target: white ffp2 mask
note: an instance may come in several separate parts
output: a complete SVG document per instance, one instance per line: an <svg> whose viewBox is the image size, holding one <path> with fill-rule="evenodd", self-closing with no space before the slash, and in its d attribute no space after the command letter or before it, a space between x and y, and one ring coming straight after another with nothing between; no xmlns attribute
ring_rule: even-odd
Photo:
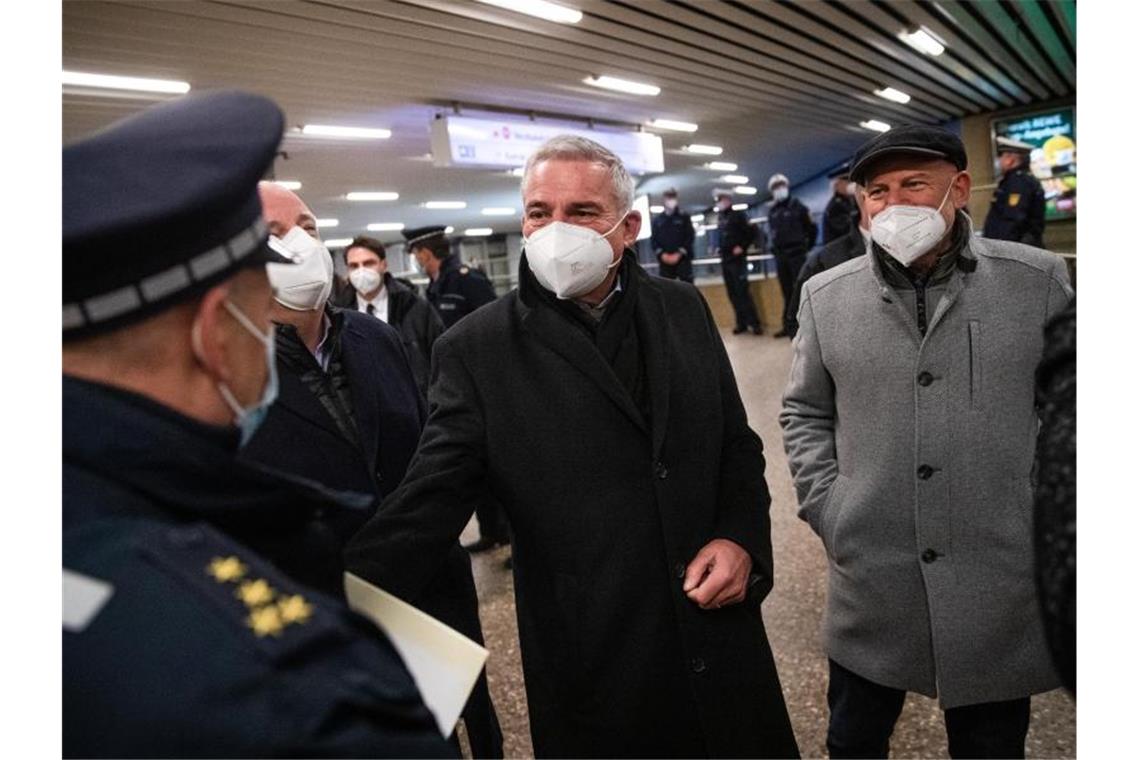
<svg viewBox="0 0 1140 760"><path fill-rule="evenodd" d="M333 263L327 247L296 225L283 238L269 237L269 244L281 254L293 260L294 264L270 263L266 265L267 274L274 291L275 300L287 308L298 311L313 311L322 309L331 292L333 275Z"/></svg>
<svg viewBox="0 0 1140 760"><path fill-rule="evenodd" d="M588 293L604 281L609 270L620 263L621 259L614 261L612 247L606 238L619 228L627 215L628 210L608 232L601 234L590 228L557 221L545 225L524 240L528 265L540 284L561 299L569 299Z"/></svg>
<svg viewBox="0 0 1140 760"><path fill-rule="evenodd" d="M360 295L365 295L377 289L382 282L382 278L379 272L373 269L362 267L358 267L350 272L349 277L350 282Z"/></svg>
<svg viewBox="0 0 1140 760"><path fill-rule="evenodd" d="M899 205L889 206L871 219L871 236L875 243L903 265L908 266L930 250L943 238L948 225L940 212L954 184L952 180L938 207Z"/></svg>

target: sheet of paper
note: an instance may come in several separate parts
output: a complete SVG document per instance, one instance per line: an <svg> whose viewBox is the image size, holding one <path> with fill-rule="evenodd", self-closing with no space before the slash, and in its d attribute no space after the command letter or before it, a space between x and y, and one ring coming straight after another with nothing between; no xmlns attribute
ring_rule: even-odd
<svg viewBox="0 0 1140 760"><path fill-rule="evenodd" d="M487 659L487 650L461 634L409 604L347 571L344 578L348 607L371 620L386 633L405 662L419 689L426 705L434 715L442 735L446 738L453 732L463 707Z"/></svg>

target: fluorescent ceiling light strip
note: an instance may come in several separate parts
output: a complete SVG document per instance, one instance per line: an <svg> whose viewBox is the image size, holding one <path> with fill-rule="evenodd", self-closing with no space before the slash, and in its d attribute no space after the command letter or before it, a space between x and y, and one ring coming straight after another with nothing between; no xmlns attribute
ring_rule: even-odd
<svg viewBox="0 0 1140 760"><path fill-rule="evenodd" d="M654 214L659 214L664 212L665 208L661 205L653 205L649 207L650 212Z"/></svg>
<svg viewBox="0 0 1140 760"><path fill-rule="evenodd" d="M749 207L747 203L739 203L731 205L731 210L745 210Z"/></svg>
<svg viewBox="0 0 1140 760"><path fill-rule="evenodd" d="M336 238L322 241L326 247L334 248L347 246L352 243L353 238Z"/></svg>
<svg viewBox="0 0 1140 760"><path fill-rule="evenodd" d="M62 74L62 83L66 85L129 90L176 94L185 94L192 88L189 83L182 81L108 75L68 71L64 70Z"/></svg>
<svg viewBox="0 0 1140 760"><path fill-rule="evenodd" d="M405 225L402 223L372 223L367 225L367 229L370 231L399 231L404 229Z"/></svg>
<svg viewBox="0 0 1140 760"><path fill-rule="evenodd" d="M689 153L704 155L720 155L723 151L722 147L717 146L697 144L692 144L684 146L683 150Z"/></svg>
<svg viewBox="0 0 1140 760"><path fill-rule="evenodd" d="M424 208L440 210L446 209L466 209L467 203L463 201L429 201L424 204Z"/></svg>
<svg viewBox="0 0 1140 760"><path fill-rule="evenodd" d="M482 209L481 214L489 216L504 216L516 214L516 209L509 207L487 207Z"/></svg>
<svg viewBox="0 0 1140 760"><path fill-rule="evenodd" d="M335 218L317 218L316 223L318 228L335 227L339 225L339 220Z"/></svg>
<svg viewBox="0 0 1140 760"><path fill-rule="evenodd" d="M715 171L725 171L729 172L736 171L738 167L737 163L718 161L705 163L702 168Z"/></svg>
<svg viewBox="0 0 1140 760"><path fill-rule="evenodd" d="M302 184L300 181L286 180L274 180L273 183L287 190L295 191L302 188Z"/></svg>
<svg viewBox="0 0 1140 760"><path fill-rule="evenodd" d="M720 178L720 181L731 184L738 185L744 184L748 182L749 178L743 175L725 175Z"/></svg>
<svg viewBox="0 0 1140 760"><path fill-rule="evenodd" d="M301 133L308 136L355 139L387 139L391 137L391 131L387 129L337 126L329 125L307 125L302 126Z"/></svg>
<svg viewBox="0 0 1140 760"><path fill-rule="evenodd" d="M648 127L673 131L690 132L694 132L698 130L698 124L666 119L655 119L648 123Z"/></svg>
<svg viewBox="0 0 1140 760"><path fill-rule="evenodd" d="M588 77L582 81L586 84L597 87L632 94L640 95L655 96L660 93L660 88L649 84L608 76Z"/></svg>
<svg viewBox="0 0 1140 760"><path fill-rule="evenodd" d="M464 235L469 237L486 236L493 234L493 228L468 228L464 230Z"/></svg>
<svg viewBox="0 0 1140 760"><path fill-rule="evenodd" d="M871 119L860 122L860 126L871 131L884 132L891 130L891 125L878 120Z"/></svg>
<svg viewBox="0 0 1140 760"><path fill-rule="evenodd" d="M579 23L584 15L579 10L543 0L477 0L482 3L529 15L558 23L571 24Z"/></svg>
<svg viewBox="0 0 1140 760"><path fill-rule="evenodd" d="M399 196L397 192L381 191L354 191L346 194L346 199L350 201L390 201L397 200Z"/></svg>
<svg viewBox="0 0 1140 760"><path fill-rule="evenodd" d="M902 104L908 103L912 97L908 94L889 86L884 88L873 90L874 94L887 100Z"/></svg>
<svg viewBox="0 0 1140 760"><path fill-rule="evenodd" d="M445 228L444 233L445 235L449 235L453 233L454 231L454 227L449 225Z"/></svg>
<svg viewBox="0 0 1140 760"><path fill-rule="evenodd" d="M737 186L733 188L733 193L741 195L755 195L757 192L757 188L749 186Z"/></svg>
<svg viewBox="0 0 1140 760"><path fill-rule="evenodd" d="M923 26L914 31L904 30L898 34L899 39L920 52L932 56L942 55L946 47L937 36Z"/></svg>

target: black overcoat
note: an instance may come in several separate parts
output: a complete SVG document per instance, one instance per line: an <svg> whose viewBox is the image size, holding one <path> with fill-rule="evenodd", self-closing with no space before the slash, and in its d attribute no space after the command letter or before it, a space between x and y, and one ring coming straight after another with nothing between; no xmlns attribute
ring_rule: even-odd
<svg viewBox="0 0 1140 760"><path fill-rule="evenodd" d="M524 258L519 268L522 287L453 326L435 345L427 427L407 477L349 546L346 559L351 570L413 600L487 488L504 504L511 525L518 619L532 735L537 756L795 756L795 744L757 602L773 583L768 502L761 442L749 427L730 364L707 306L692 285L649 277L627 253L627 297L637 297L635 316L649 387L651 418L648 422L586 333L538 297ZM682 591L682 574L697 551L717 536L734 540L751 554L759 580L751 603L702 612Z"/></svg>

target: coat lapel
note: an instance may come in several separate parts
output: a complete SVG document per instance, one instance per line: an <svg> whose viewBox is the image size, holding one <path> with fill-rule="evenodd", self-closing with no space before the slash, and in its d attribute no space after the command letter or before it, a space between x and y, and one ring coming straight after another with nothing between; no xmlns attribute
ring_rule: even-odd
<svg viewBox="0 0 1140 760"><path fill-rule="evenodd" d="M631 276L640 278L636 317L640 343L643 351L651 401L651 420L653 451L655 457L660 454L667 428L670 392L669 375L669 337L665 326L668 324L661 294L651 279L638 268L633 268Z"/></svg>
<svg viewBox="0 0 1140 760"><path fill-rule="evenodd" d="M316 397L294 372L285 370L279 372L279 392L273 407L283 408L339 437L341 434L335 422Z"/></svg>
<svg viewBox="0 0 1140 760"><path fill-rule="evenodd" d="M613 402L639 429L648 434L645 420L616 375L598 350L580 330L566 323L565 319L547 307L532 308L521 304L524 311L522 322L524 327L542 343L560 356L599 387Z"/></svg>

